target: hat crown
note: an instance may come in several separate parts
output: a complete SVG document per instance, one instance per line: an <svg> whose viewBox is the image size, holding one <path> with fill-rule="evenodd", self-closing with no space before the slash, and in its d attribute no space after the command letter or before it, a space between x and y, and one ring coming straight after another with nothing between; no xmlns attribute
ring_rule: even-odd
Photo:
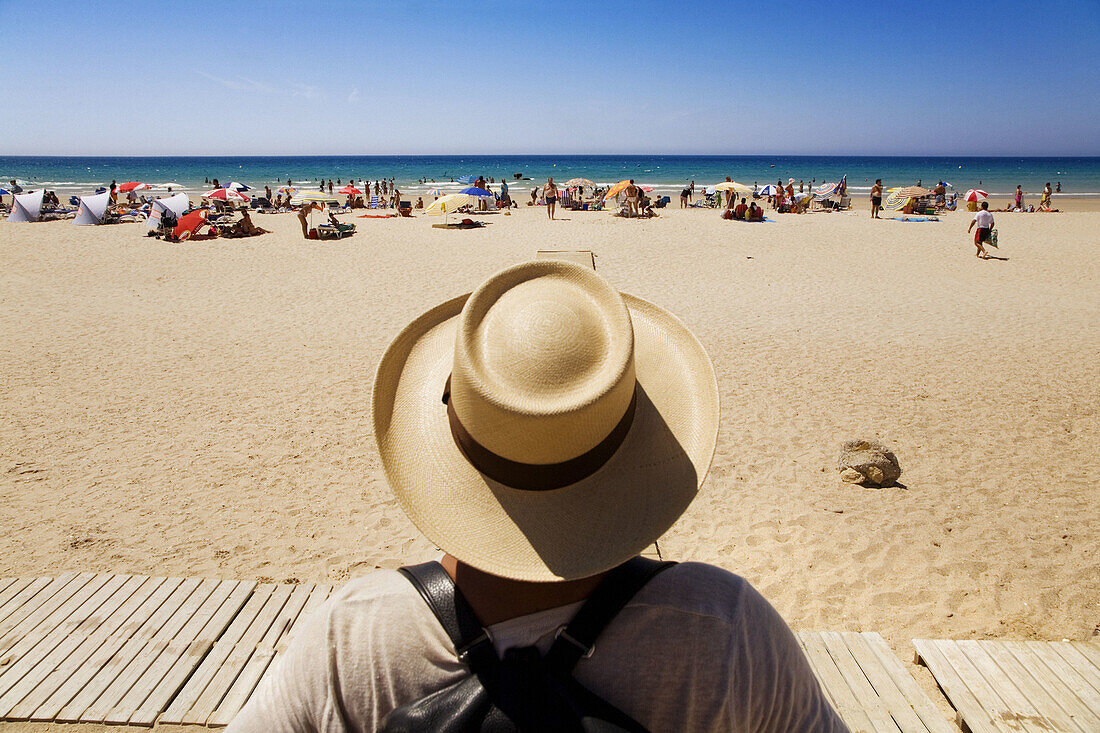
<svg viewBox="0 0 1100 733"><path fill-rule="evenodd" d="M470 296L460 316L451 381L450 402L467 433L486 449L508 460L531 464L553 464L579 457L604 440L622 419L633 397L635 384L633 331L629 314L620 294L593 271L564 261L536 261L512 267L496 275Z"/></svg>

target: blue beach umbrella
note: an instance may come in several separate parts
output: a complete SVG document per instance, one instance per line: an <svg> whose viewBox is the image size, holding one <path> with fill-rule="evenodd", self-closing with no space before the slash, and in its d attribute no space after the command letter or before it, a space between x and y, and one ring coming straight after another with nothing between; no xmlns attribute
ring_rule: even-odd
<svg viewBox="0 0 1100 733"><path fill-rule="evenodd" d="M460 190L460 193L480 198L495 197L495 194L487 190L473 186Z"/></svg>
<svg viewBox="0 0 1100 733"><path fill-rule="evenodd" d="M463 184L470 185L476 183L476 176L470 175L465 175L467 176L462 176L457 179L457 182Z"/></svg>
<svg viewBox="0 0 1100 733"><path fill-rule="evenodd" d="M770 184L758 190L757 195L763 197L770 196L774 196L779 192L776 186Z"/></svg>
<svg viewBox="0 0 1100 733"><path fill-rule="evenodd" d="M0 196L5 195L12 195L12 194L9 190L2 188L0 188Z"/></svg>

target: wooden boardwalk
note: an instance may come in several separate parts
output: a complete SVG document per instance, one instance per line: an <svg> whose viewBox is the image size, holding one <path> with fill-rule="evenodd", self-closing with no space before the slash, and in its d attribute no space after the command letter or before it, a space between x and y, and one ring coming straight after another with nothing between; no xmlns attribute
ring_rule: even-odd
<svg viewBox="0 0 1100 733"><path fill-rule="evenodd" d="M956 710L959 726L976 733L1030 731L1080 733L1100 732L1100 644L1081 642L958 641L914 639L917 661L926 665Z"/></svg>
<svg viewBox="0 0 1100 733"><path fill-rule="evenodd" d="M0 720L80 722L150 725L171 713L178 722L226 724L251 693L275 657L275 651L302 613L312 609L329 595L331 586L297 585L261 585L245 581L171 578L69 572L57 578L0 579Z"/></svg>
<svg viewBox="0 0 1100 733"><path fill-rule="evenodd" d="M853 733L958 733L958 729L947 720L936 706L924 693L878 633L800 632L796 636L832 704Z"/></svg>

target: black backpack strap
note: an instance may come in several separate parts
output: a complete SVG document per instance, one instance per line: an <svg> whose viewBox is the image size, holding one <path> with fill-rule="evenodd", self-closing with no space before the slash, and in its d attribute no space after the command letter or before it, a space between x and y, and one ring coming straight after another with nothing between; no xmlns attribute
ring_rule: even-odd
<svg viewBox="0 0 1100 733"><path fill-rule="evenodd" d="M558 675L568 675L579 660L591 653L596 639L607 625L648 581L661 572L676 564L675 562L662 562L640 557L635 557L609 572L599 584L564 629L560 630L545 658L548 668Z"/></svg>
<svg viewBox="0 0 1100 733"><path fill-rule="evenodd" d="M425 600L455 646L459 659L480 676L495 667L499 661L488 634L467 601L450 576L438 562L432 561L421 564L401 567L397 570L408 579Z"/></svg>

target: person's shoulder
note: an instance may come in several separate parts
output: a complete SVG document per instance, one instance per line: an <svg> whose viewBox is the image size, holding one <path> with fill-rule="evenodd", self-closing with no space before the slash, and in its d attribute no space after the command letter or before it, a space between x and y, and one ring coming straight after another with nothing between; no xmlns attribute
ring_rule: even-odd
<svg viewBox="0 0 1100 733"><path fill-rule="evenodd" d="M716 566L697 562L681 562L658 574L634 597L637 603L664 607L670 610L694 615L711 617L729 623L734 621L745 609L746 599L750 602L755 594L748 582L736 574Z"/></svg>

